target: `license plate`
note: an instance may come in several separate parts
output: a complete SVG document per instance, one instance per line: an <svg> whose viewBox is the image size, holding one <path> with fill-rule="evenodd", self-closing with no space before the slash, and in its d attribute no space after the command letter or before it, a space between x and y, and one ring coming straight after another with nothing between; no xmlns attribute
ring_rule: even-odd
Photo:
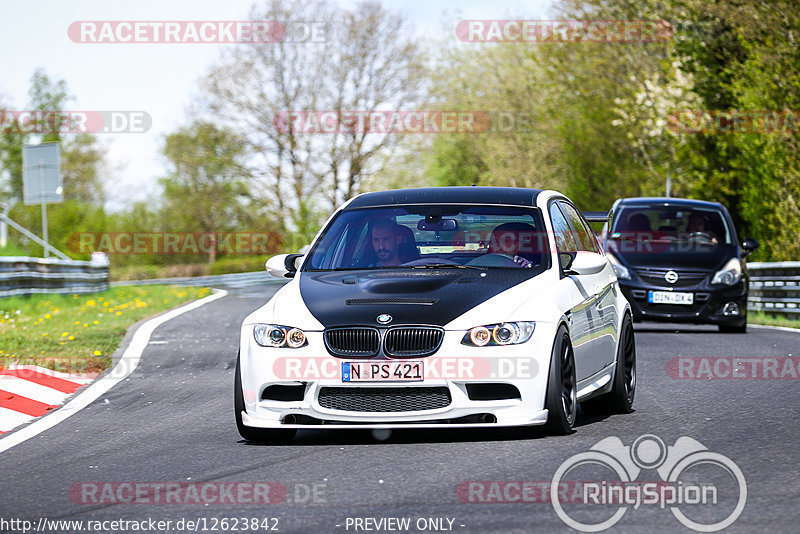
<svg viewBox="0 0 800 534"><path fill-rule="evenodd" d="M423 361L360 361L358 362L342 362L342 382L422 382L424 375Z"/></svg>
<svg viewBox="0 0 800 534"><path fill-rule="evenodd" d="M655 291L649 291L648 298L648 302L654 304L668 304L691 305L693 304L693 293L679 292Z"/></svg>

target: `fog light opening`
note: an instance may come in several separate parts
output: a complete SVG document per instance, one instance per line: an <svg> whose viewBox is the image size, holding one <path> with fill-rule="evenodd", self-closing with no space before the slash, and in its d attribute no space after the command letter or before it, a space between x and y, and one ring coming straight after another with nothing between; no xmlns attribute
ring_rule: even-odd
<svg viewBox="0 0 800 534"><path fill-rule="evenodd" d="M722 311L724 316L732 316L739 315L739 305L734 302L727 302L723 307Z"/></svg>
<svg viewBox="0 0 800 534"><path fill-rule="evenodd" d="M295 415L293 414L289 414L285 416L283 420L283 424L291 425L296 424L297 424L297 419Z"/></svg>
<svg viewBox="0 0 800 534"><path fill-rule="evenodd" d="M377 441L386 441L391 437L392 433L392 429L373 429L371 433L373 438Z"/></svg>

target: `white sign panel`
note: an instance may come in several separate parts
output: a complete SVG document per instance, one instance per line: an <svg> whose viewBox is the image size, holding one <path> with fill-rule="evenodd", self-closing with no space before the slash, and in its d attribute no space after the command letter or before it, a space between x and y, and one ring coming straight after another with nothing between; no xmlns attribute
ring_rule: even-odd
<svg viewBox="0 0 800 534"><path fill-rule="evenodd" d="M23 145L23 199L25 204L58 203L62 202L62 183L60 169L60 148L59 143L44 143L37 145Z"/></svg>

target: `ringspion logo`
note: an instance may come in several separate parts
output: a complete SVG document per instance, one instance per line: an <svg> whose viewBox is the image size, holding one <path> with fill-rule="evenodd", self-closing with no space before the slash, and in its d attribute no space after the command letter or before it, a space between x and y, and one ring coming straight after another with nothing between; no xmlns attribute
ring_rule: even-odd
<svg viewBox="0 0 800 534"><path fill-rule="evenodd" d="M668 509L683 526L699 532L716 532L733 524L743 511L747 500L747 486L743 473L736 463L728 457L710 450L700 442L690 437L680 437L669 447L657 436L648 434L640 436L627 447L619 437L604 438L587 451L572 456L560 465L553 477L550 487L550 501L556 513L565 524L580 532L599 532L610 528L619 523L629 510L646 506ZM564 503L559 497L559 487L580 481L581 496ZM657 482L643 482L637 479L645 471L655 471L661 480Z"/></svg>

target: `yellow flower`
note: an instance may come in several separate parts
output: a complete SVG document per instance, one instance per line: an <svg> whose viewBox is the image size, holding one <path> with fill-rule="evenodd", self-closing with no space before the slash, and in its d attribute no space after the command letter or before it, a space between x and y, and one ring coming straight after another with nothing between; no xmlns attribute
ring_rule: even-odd
<svg viewBox="0 0 800 534"><path fill-rule="evenodd" d="M68 332L64 332L60 335L63 337L67 337L69 335Z"/></svg>
<svg viewBox="0 0 800 534"><path fill-rule="evenodd" d="M122 312L121 311L117 311L116 314L117 316L122 315Z"/></svg>
<svg viewBox="0 0 800 534"><path fill-rule="evenodd" d="M94 319L93 324L98 325L99 323L99 321L98 320L95 320Z"/></svg>
<svg viewBox="0 0 800 534"><path fill-rule="evenodd" d="M80 297L76 294L73 294L73 298L76 299Z"/></svg>
<svg viewBox="0 0 800 534"><path fill-rule="evenodd" d="M103 353L99 350L94 350L93 353L95 356L101 356L102 354Z"/></svg>
<svg viewBox="0 0 800 534"><path fill-rule="evenodd" d="M48 333L43 333L43 335L42 333L43 337L47 337L48 335Z"/></svg>
<svg viewBox="0 0 800 534"><path fill-rule="evenodd" d="M57 313L61 310L59 308L55 308L51 311L53 311L53 313Z"/></svg>
<svg viewBox="0 0 800 534"><path fill-rule="evenodd" d="M83 326L85 328L89 326L89 325L85 323Z"/></svg>
<svg viewBox="0 0 800 534"><path fill-rule="evenodd" d="M75 339L74 336L70 336L69 335L68 340L73 340Z"/></svg>
<svg viewBox="0 0 800 534"><path fill-rule="evenodd" d="M75 325L79 325L81 322L79 321L75 321Z"/></svg>
<svg viewBox="0 0 800 534"><path fill-rule="evenodd" d="M45 314L45 319L51 319L51 315L49 314Z"/></svg>

